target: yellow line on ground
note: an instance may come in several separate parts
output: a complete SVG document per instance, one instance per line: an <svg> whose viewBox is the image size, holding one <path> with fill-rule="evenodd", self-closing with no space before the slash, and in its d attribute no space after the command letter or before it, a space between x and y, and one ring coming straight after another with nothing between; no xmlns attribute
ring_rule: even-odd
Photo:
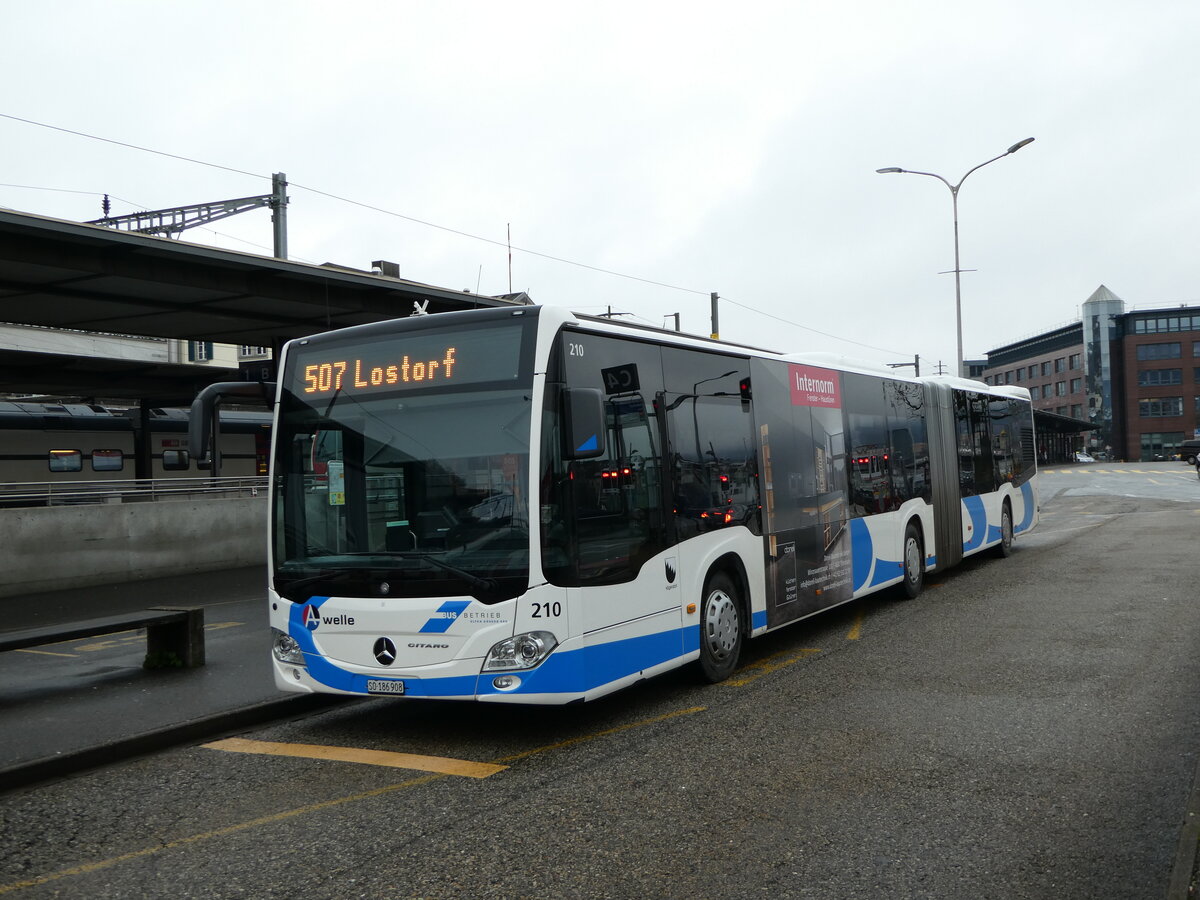
<svg viewBox="0 0 1200 900"><path fill-rule="evenodd" d="M16 652L30 653L40 655L46 655L58 657L76 658L79 654L61 653L33 649L21 648Z"/></svg>
<svg viewBox="0 0 1200 900"><path fill-rule="evenodd" d="M822 652L818 648L803 648L798 651L782 651L749 664L738 671L743 675L739 678L732 678L720 683L727 686L744 686L753 682L764 676L797 662L807 656ZM786 659L779 659L784 656L796 652L800 654Z"/></svg>
<svg viewBox="0 0 1200 900"><path fill-rule="evenodd" d="M860 610L856 615L854 623L850 631L847 635L847 640L858 640L861 634L863 619L863 614Z"/></svg>
<svg viewBox="0 0 1200 900"><path fill-rule="evenodd" d="M433 781L445 777L441 775L425 775L408 781L341 798L337 798L286 811L168 842L155 846L25 880L0 886L0 894L48 883L68 877L86 874L110 868L124 862L156 855L161 852L244 831L255 827L274 824L289 819L351 802L370 798Z"/></svg>
<svg viewBox="0 0 1200 900"><path fill-rule="evenodd" d="M238 753L269 755L325 760L399 768L476 778L485 778L504 770L507 766L456 759L359 748L271 742L231 738L201 745L205 748Z"/></svg>
<svg viewBox="0 0 1200 900"><path fill-rule="evenodd" d="M425 775L402 782L269 815L109 858L21 881L0 885L0 895L70 877L107 869L128 861L149 857L170 850L234 834L261 826L268 826L293 818L351 803L369 799L439 780L448 776L439 773ZM583 743L624 731L665 721L675 717L704 711L706 707L692 707L553 744L501 758L493 763L498 766L549 751Z"/></svg>
<svg viewBox="0 0 1200 900"><path fill-rule="evenodd" d="M241 626L245 624L241 622L221 622L219 623L215 623L205 624L204 628L206 631L213 630L219 630L228 628Z"/></svg>

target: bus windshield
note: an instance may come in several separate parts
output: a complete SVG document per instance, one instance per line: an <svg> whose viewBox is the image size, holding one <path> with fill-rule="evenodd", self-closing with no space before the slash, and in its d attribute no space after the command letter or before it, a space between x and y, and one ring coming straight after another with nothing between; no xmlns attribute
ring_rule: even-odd
<svg viewBox="0 0 1200 900"><path fill-rule="evenodd" d="M531 401L528 374L518 375L515 361L508 377L446 384L355 389L351 380L356 363L369 386L368 368L355 355L364 349L358 344L331 354L327 348L297 352L288 365L280 398L274 477L274 585L279 594L298 603L317 595L382 598L472 596L486 603L516 596L527 588L529 563L528 469ZM521 330L491 330L489 367L512 344L514 361L520 348ZM321 366L308 360L350 357L343 383L327 378L317 390ZM469 357L463 349L471 340L455 334L459 360Z"/></svg>

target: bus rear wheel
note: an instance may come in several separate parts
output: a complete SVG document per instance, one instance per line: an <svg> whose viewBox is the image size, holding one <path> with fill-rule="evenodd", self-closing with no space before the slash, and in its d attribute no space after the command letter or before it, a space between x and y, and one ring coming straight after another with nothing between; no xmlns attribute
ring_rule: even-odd
<svg viewBox="0 0 1200 900"><path fill-rule="evenodd" d="M924 552L920 531L914 523L910 522L907 526L905 532L903 550L904 575L903 584L905 596L909 599L915 599L922 592L924 575Z"/></svg>
<svg viewBox="0 0 1200 900"><path fill-rule="evenodd" d="M731 577L722 571L710 577L704 589L701 606L699 667L705 679L713 683L725 680L735 669L739 659L743 643L742 609L740 592Z"/></svg>

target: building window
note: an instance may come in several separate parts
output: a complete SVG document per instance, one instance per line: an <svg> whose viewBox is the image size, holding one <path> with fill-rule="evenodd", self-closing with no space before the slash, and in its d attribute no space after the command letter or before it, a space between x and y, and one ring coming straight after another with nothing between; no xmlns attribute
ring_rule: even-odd
<svg viewBox="0 0 1200 900"><path fill-rule="evenodd" d="M1016 382L1019 383L1023 382L1024 378L1025 370L1023 367L1016 370Z"/></svg>
<svg viewBox="0 0 1200 900"><path fill-rule="evenodd" d="M1073 370L1078 370L1081 366L1081 354L1072 354L1069 358L1069 368Z"/></svg>
<svg viewBox="0 0 1200 900"><path fill-rule="evenodd" d="M1139 401L1139 417L1174 417L1182 415L1183 407L1183 397L1165 397L1163 398L1155 398L1143 399Z"/></svg>
<svg viewBox="0 0 1200 900"><path fill-rule="evenodd" d="M1054 361L1054 369L1055 373L1060 373L1065 371L1065 365L1066 363L1065 358L1056 358Z"/></svg>
<svg viewBox="0 0 1200 900"><path fill-rule="evenodd" d="M1032 365L1028 367L1028 377L1032 379L1038 376L1038 365Z"/></svg>
<svg viewBox="0 0 1200 900"><path fill-rule="evenodd" d="M1177 455L1184 438L1182 431L1170 433L1141 433L1141 461L1168 459Z"/></svg>
<svg viewBox="0 0 1200 900"><path fill-rule="evenodd" d="M188 341L188 360L191 362L201 362L213 359L213 353L214 347L213 342L203 341Z"/></svg>
<svg viewBox="0 0 1200 900"><path fill-rule="evenodd" d="M1182 369L1151 369L1138 371L1138 386L1178 385L1182 383ZM1200 368L1195 371L1200 372Z"/></svg>
<svg viewBox="0 0 1200 900"><path fill-rule="evenodd" d="M1051 375L1051 362L1047 361L1041 364L1041 375L1047 377Z"/></svg>
<svg viewBox="0 0 1200 900"><path fill-rule="evenodd" d="M1055 383L1055 396L1066 396L1067 392L1067 385L1065 381L1060 381Z"/></svg>
<svg viewBox="0 0 1200 900"><path fill-rule="evenodd" d="M1078 419L1083 419L1083 408L1082 404L1075 404L1071 406L1071 417Z"/></svg>
<svg viewBox="0 0 1200 900"><path fill-rule="evenodd" d="M1186 316L1166 316L1162 317L1135 320L1133 324L1133 329L1135 334L1173 333L1192 330L1200 326L1200 317Z"/></svg>
<svg viewBox="0 0 1200 900"><path fill-rule="evenodd" d="M1181 345L1178 341L1171 343L1143 344L1137 346L1137 360L1144 361L1166 359L1175 359L1181 357Z"/></svg>
<svg viewBox="0 0 1200 900"><path fill-rule="evenodd" d="M1078 378L1075 378L1070 380L1070 393L1074 394L1079 393L1082 389L1082 379Z"/></svg>
<svg viewBox="0 0 1200 900"><path fill-rule="evenodd" d="M267 355L268 351L267 347L261 346L239 345L239 357L259 357Z"/></svg>

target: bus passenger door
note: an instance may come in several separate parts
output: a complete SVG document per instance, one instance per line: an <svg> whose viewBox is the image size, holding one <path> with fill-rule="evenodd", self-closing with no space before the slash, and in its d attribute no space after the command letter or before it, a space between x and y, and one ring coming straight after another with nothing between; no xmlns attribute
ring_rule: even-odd
<svg viewBox="0 0 1200 900"><path fill-rule="evenodd" d="M668 486L666 502L671 514L672 541L676 546L676 567L683 596L678 599L684 607L700 599L708 569L715 555L734 551L727 531L741 526L761 536L758 454L748 385L750 374L747 360L668 348L664 353L664 369L668 388L658 400L666 432L664 460ZM755 545L755 556L762 551Z"/></svg>
<svg viewBox="0 0 1200 900"><path fill-rule="evenodd" d="M942 570L955 565L962 560L962 513L961 506L962 490L959 480L966 475L960 472L960 452L955 413L954 391L945 384L925 383L932 499L934 510L936 566Z"/></svg>

